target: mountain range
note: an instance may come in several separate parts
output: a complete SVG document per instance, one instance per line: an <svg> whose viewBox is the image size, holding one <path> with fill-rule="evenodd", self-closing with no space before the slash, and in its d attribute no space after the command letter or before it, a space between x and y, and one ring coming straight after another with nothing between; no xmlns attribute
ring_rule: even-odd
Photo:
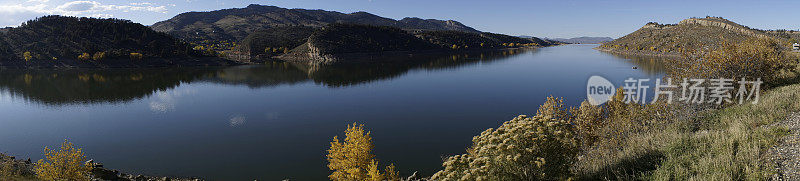
<svg viewBox="0 0 800 181"><path fill-rule="evenodd" d="M340 54L364 53L433 51L457 51L513 48L527 46L548 46L554 43L533 37L522 38L479 31L456 21L414 18L390 19L365 12L343 13L333 11L281 8L276 6L250 5L244 8L225 9L206 12L186 12L148 27L128 20L68 17L64 16L46 16L29 21L18 27L0 29L0 67L43 68L72 67L100 68L117 67L201 66L248 63L252 60L267 60L284 55L303 55L298 57L336 56ZM340 62L341 58L334 58L324 62Z"/></svg>
<svg viewBox="0 0 800 181"><path fill-rule="evenodd" d="M250 34L258 30L286 26L306 26L319 28L332 23L342 23L397 27L402 29L441 30L449 30L469 32L481 32L456 21L413 18L407 18L396 20L379 16L365 12L345 13L321 10L291 9L253 4L243 8L225 9L207 12L190 12L182 13L170 19L153 24L151 28L157 31L167 33L192 42L197 42L205 40L220 41L236 41L241 40Z"/></svg>
<svg viewBox="0 0 800 181"><path fill-rule="evenodd" d="M576 37L574 38L544 38L546 39L561 42L573 44L595 44L613 41L614 39L610 37Z"/></svg>

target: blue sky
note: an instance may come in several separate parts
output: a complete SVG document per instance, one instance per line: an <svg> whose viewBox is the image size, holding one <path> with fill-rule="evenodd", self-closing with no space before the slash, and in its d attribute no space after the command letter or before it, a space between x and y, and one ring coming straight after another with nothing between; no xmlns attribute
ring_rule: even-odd
<svg viewBox="0 0 800 181"><path fill-rule="evenodd" d="M800 29L800 0L765 1L724 0L704 1L699 0L689 1L644 0L632 1L602 0L548 0L544 1L520 0L284 0L134 0L130 1L108 0L0 0L0 26L16 26L29 19L48 14L55 14L75 16L108 17L127 19L147 25L170 18L182 12L195 11L206 11L230 8L240 8L252 4L272 5L288 8L321 9L347 13L359 11L364 11L389 18L400 19L404 17L413 17L456 20L479 30L512 35L530 35L542 37L610 36L616 38L636 30L647 22L674 23L689 17L721 16L741 24L760 29Z"/></svg>

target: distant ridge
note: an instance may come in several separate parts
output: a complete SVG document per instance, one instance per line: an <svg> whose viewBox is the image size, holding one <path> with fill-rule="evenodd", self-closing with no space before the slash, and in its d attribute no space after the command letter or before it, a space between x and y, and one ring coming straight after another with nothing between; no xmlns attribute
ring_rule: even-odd
<svg viewBox="0 0 800 181"><path fill-rule="evenodd" d="M481 32L456 21L413 18L407 18L396 20L379 16L365 12L357 12L348 14L332 11L300 9L289 9L271 6L252 4L244 8L225 9L206 12L192 12L182 13L168 20L155 23L151 28L157 31L167 33L192 42L197 42L205 40L218 41L239 41L257 30L283 26L299 26L322 27L331 23L346 23L395 27L403 29L442 30L449 30L469 32Z"/></svg>
<svg viewBox="0 0 800 181"><path fill-rule="evenodd" d="M575 44L595 44L613 41L614 39L610 37L577 37L573 38L547 38L545 39L551 40L568 43Z"/></svg>

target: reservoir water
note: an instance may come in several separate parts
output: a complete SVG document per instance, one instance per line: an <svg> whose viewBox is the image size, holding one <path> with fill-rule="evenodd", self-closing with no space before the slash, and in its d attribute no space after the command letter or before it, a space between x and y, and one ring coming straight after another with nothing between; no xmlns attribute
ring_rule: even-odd
<svg viewBox="0 0 800 181"><path fill-rule="evenodd" d="M597 45L565 45L538 49L458 54L434 57L423 57L408 63L387 63L330 67L315 67L286 63L215 68L179 68L136 70L0 70L0 151L21 158L42 159L44 146L55 147L66 138L83 149L87 157L108 167L138 174L173 176L195 176L212 180L326 180L329 173L325 156L333 136L342 136L347 125L355 122L365 125L373 137L374 151L381 163L394 163L403 176L417 171L426 177L440 169L443 156L464 153L473 136L488 128L498 127L501 123L521 114L532 115L547 96L564 97L569 106L577 105L586 98L586 80L593 75L601 75L619 86L627 78L660 78L664 73L658 59L618 57L594 50Z"/></svg>

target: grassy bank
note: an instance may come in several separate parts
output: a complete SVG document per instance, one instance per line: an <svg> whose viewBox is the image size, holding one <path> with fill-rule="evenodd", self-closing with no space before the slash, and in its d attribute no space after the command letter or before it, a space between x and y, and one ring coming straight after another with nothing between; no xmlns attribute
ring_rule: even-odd
<svg viewBox="0 0 800 181"><path fill-rule="evenodd" d="M676 129L678 133L666 133L667 136L672 136L669 142L661 147L666 157L658 169L653 172L652 179L657 180L683 180L688 179L711 180L715 179L726 180L765 180L774 173L773 167L763 158L768 148L775 144L779 137L786 135L787 131L785 128L767 126L784 119L792 112L800 111L800 84L777 88L769 91L758 104L745 104L711 112L696 119L700 126L695 129Z"/></svg>
<svg viewBox="0 0 800 181"><path fill-rule="evenodd" d="M575 165L577 176L584 179L634 179L657 180L766 180L775 172L774 167L764 157L766 152L782 136L787 135L787 129L779 127L772 127L768 125L786 118L789 113L800 111L800 83L773 89L763 94L759 103L737 105L723 109L704 111L692 117L670 119L667 124L661 124L628 135L620 145L614 146L601 144L586 151Z"/></svg>

